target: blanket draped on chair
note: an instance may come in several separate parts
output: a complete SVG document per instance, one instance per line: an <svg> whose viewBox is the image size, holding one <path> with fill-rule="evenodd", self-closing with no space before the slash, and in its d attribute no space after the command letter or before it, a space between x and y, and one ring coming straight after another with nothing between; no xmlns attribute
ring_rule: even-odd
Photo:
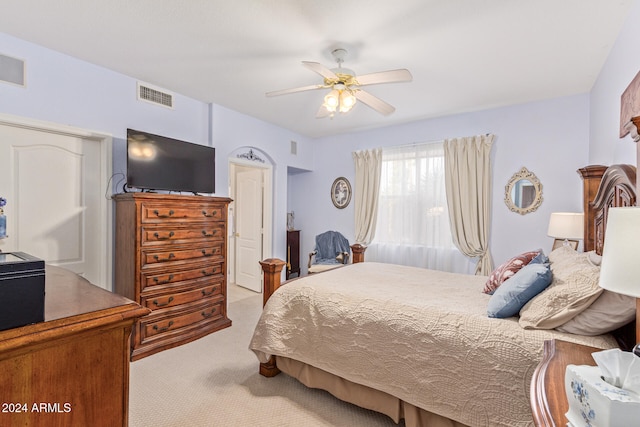
<svg viewBox="0 0 640 427"><path fill-rule="evenodd" d="M339 263L335 257L344 252L349 253L350 249L348 240L341 234L335 231L328 231L316 236L316 248L317 253L315 257L315 264L334 264Z"/></svg>

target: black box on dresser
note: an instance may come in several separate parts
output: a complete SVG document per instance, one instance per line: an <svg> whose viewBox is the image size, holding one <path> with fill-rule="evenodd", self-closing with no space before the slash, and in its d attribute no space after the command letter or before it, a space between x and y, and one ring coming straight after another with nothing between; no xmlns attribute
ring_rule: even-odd
<svg viewBox="0 0 640 427"><path fill-rule="evenodd" d="M21 252L0 253L0 330L5 330L44 321L45 287L45 272L44 261L28 254Z"/></svg>

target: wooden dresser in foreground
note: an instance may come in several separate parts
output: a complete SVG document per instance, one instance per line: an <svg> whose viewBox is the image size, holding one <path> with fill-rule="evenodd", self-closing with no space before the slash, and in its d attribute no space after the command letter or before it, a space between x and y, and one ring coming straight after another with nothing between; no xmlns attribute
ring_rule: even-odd
<svg viewBox="0 0 640 427"><path fill-rule="evenodd" d="M151 313L138 321L133 330L131 360L135 360L197 339L215 331L231 326L231 321L227 318L226 283L227 259L227 208L231 199L214 197L144 193L127 193L114 196L116 207L115 291L149 309Z"/></svg>
<svg viewBox="0 0 640 427"><path fill-rule="evenodd" d="M544 342L544 351L543 358L532 376L530 396L535 427L563 427L567 425L567 420L565 416L568 410L568 402L564 385L566 368L568 364L579 365L596 365L591 353L602 350L595 348L558 340L549 340Z"/></svg>
<svg viewBox="0 0 640 427"><path fill-rule="evenodd" d="M45 305L44 322L11 329L0 332L0 426L62 427L79 426L111 427L128 425L129 384L129 340L134 320L149 312L132 301L93 285L70 271L57 267L46 266L45 285Z"/></svg>

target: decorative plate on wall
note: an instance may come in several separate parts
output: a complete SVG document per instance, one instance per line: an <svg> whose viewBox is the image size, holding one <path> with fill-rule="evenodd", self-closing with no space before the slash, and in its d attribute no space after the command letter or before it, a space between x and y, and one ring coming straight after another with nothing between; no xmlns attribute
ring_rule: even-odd
<svg viewBox="0 0 640 427"><path fill-rule="evenodd" d="M345 177L340 177L335 179L332 185L331 190L331 198L333 203L336 208L341 209L345 208L350 202L352 190L349 182Z"/></svg>

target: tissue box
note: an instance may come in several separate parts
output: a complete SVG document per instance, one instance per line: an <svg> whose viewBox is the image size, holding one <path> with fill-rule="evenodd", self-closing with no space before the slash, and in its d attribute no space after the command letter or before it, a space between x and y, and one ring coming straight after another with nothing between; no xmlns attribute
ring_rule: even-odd
<svg viewBox="0 0 640 427"><path fill-rule="evenodd" d="M632 392L614 386L602 380L600 368L596 366L586 366L568 365L565 374L565 388L569 405L569 409L566 416L571 426L578 427L627 427L636 425L640 419L640 396Z"/></svg>
<svg viewBox="0 0 640 427"><path fill-rule="evenodd" d="M44 321L45 283L45 276L44 261L22 252L14 252L10 253L0 253L0 331L39 322Z"/></svg>

